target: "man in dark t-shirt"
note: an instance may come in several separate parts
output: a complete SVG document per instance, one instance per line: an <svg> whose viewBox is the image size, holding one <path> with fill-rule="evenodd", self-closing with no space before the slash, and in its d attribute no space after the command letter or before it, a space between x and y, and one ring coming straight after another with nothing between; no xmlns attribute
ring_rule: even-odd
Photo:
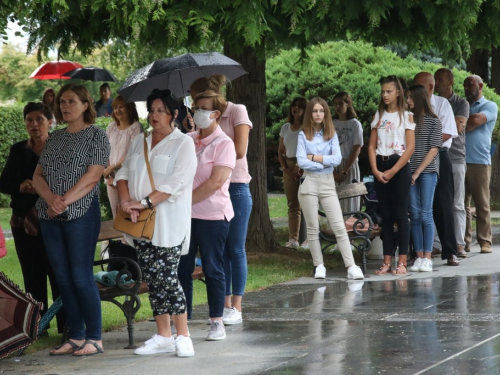
<svg viewBox="0 0 500 375"><path fill-rule="evenodd" d="M454 199L453 206L455 234L457 244L457 256L464 258L468 257L465 248L465 239L466 215L464 202L465 192L465 173L466 169L465 156L465 125L469 116L469 104L465 99L460 97L453 92L454 75L450 69L442 68L436 71L434 75L436 84L434 90L436 94L448 99L453 111L457 128L458 137L452 139L452 144L449 150L449 156L452 164L452 168L454 184ZM441 254L441 244L439 238L436 233L433 248L433 254Z"/></svg>

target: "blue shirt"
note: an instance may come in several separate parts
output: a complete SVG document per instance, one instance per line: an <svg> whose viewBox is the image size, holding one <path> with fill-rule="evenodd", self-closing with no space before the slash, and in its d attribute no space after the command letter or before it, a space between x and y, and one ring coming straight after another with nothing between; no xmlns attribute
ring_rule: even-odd
<svg viewBox="0 0 500 375"><path fill-rule="evenodd" d="M112 104L113 100L114 99L110 98L105 105L102 100L103 99L101 99L95 103L95 108L97 115L97 117L104 117L106 113L107 114L111 115L113 112Z"/></svg>
<svg viewBox="0 0 500 375"><path fill-rule="evenodd" d="M465 144L466 150L466 163L471 164L491 165L491 156L490 154L492 133L497 119L498 111L497 103L487 100L483 97L470 105L470 115L481 113L485 115L487 120L485 124L479 126L473 130L466 133L466 140Z"/></svg>
<svg viewBox="0 0 500 375"><path fill-rule="evenodd" d="M300 168L306 171L318 174L322 174L333 173L333 169L342 162L342 157L338 137L336 133L329 141L324 140L323 135L323 128L320 132L316 132L312 140L308 141L303 131L300 132L298 137L297 156L297 161ZM314 162L306 158L308 154L323 155L323 163Z"/></svg>

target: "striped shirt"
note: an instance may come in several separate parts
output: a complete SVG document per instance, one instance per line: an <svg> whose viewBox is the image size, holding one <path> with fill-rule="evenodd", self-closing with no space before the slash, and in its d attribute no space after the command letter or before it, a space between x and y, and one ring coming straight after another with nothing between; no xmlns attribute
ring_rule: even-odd
<svg viewBox="0 0 500 375"><path fill-rule="evenodd" d="M410 168L412 173L415 171L425 158L431 148L440 148L442 144L442 125L440 120L434 117L424 116L423 119L423 124L417 124L415 131L415 147L414 152L410 160ZM420 173L439 173L439 152L425 169Z"/></svg>
<svg viewBox="0 0 500 375"><path fill-rule="evenodd" d="M88 170L89 166L96 165L107 166L110 150L110 146L105 130L92 125L77 133L69 133L64 129L58 130L49 134L45 147L40 156L38 163L43 169L43 174L51 191L55 194L62 196L75 185ZM56 217L55 220L67 221L82 217L87 211L91 204L94 197L99 195L99 184L97 183L89 193L70 205L66 211ZM36 205L40 219L51 220L47 214L48 204L40 197Z"/></svg>

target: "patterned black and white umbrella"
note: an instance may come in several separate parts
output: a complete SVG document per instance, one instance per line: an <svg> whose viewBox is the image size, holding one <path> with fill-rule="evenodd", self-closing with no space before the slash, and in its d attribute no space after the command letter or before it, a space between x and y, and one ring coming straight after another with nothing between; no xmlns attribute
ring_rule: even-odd
<svg viewBox="0 0 500 375"><path fill-rule="evenodd" d="M170 89L174 97L181 98L189 95L189 89L192 83L197 79L201 77L207 77L216 74L224 74L230 81L247 73L239 63L217 52L210 52L208 53L188 53L174 57L160 59L142 68L136 70L126 78L125 82L118 91L128 102L141 101L145 101L151 92L155 89Z"/></svg>

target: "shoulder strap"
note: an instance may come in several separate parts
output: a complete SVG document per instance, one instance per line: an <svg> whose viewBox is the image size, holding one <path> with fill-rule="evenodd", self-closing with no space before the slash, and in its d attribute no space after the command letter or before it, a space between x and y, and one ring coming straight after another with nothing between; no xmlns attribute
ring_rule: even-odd
<svg viewBox="0 0 500 375"><path fill-rule="evenodd" d="M146 164L149 177L151 186L152 187L152 191L155 191L155 186L153 178L149 160L148 150L146 138L147 138L147 134L145 131L144 136L144 150L145 162Z"/></svg>

